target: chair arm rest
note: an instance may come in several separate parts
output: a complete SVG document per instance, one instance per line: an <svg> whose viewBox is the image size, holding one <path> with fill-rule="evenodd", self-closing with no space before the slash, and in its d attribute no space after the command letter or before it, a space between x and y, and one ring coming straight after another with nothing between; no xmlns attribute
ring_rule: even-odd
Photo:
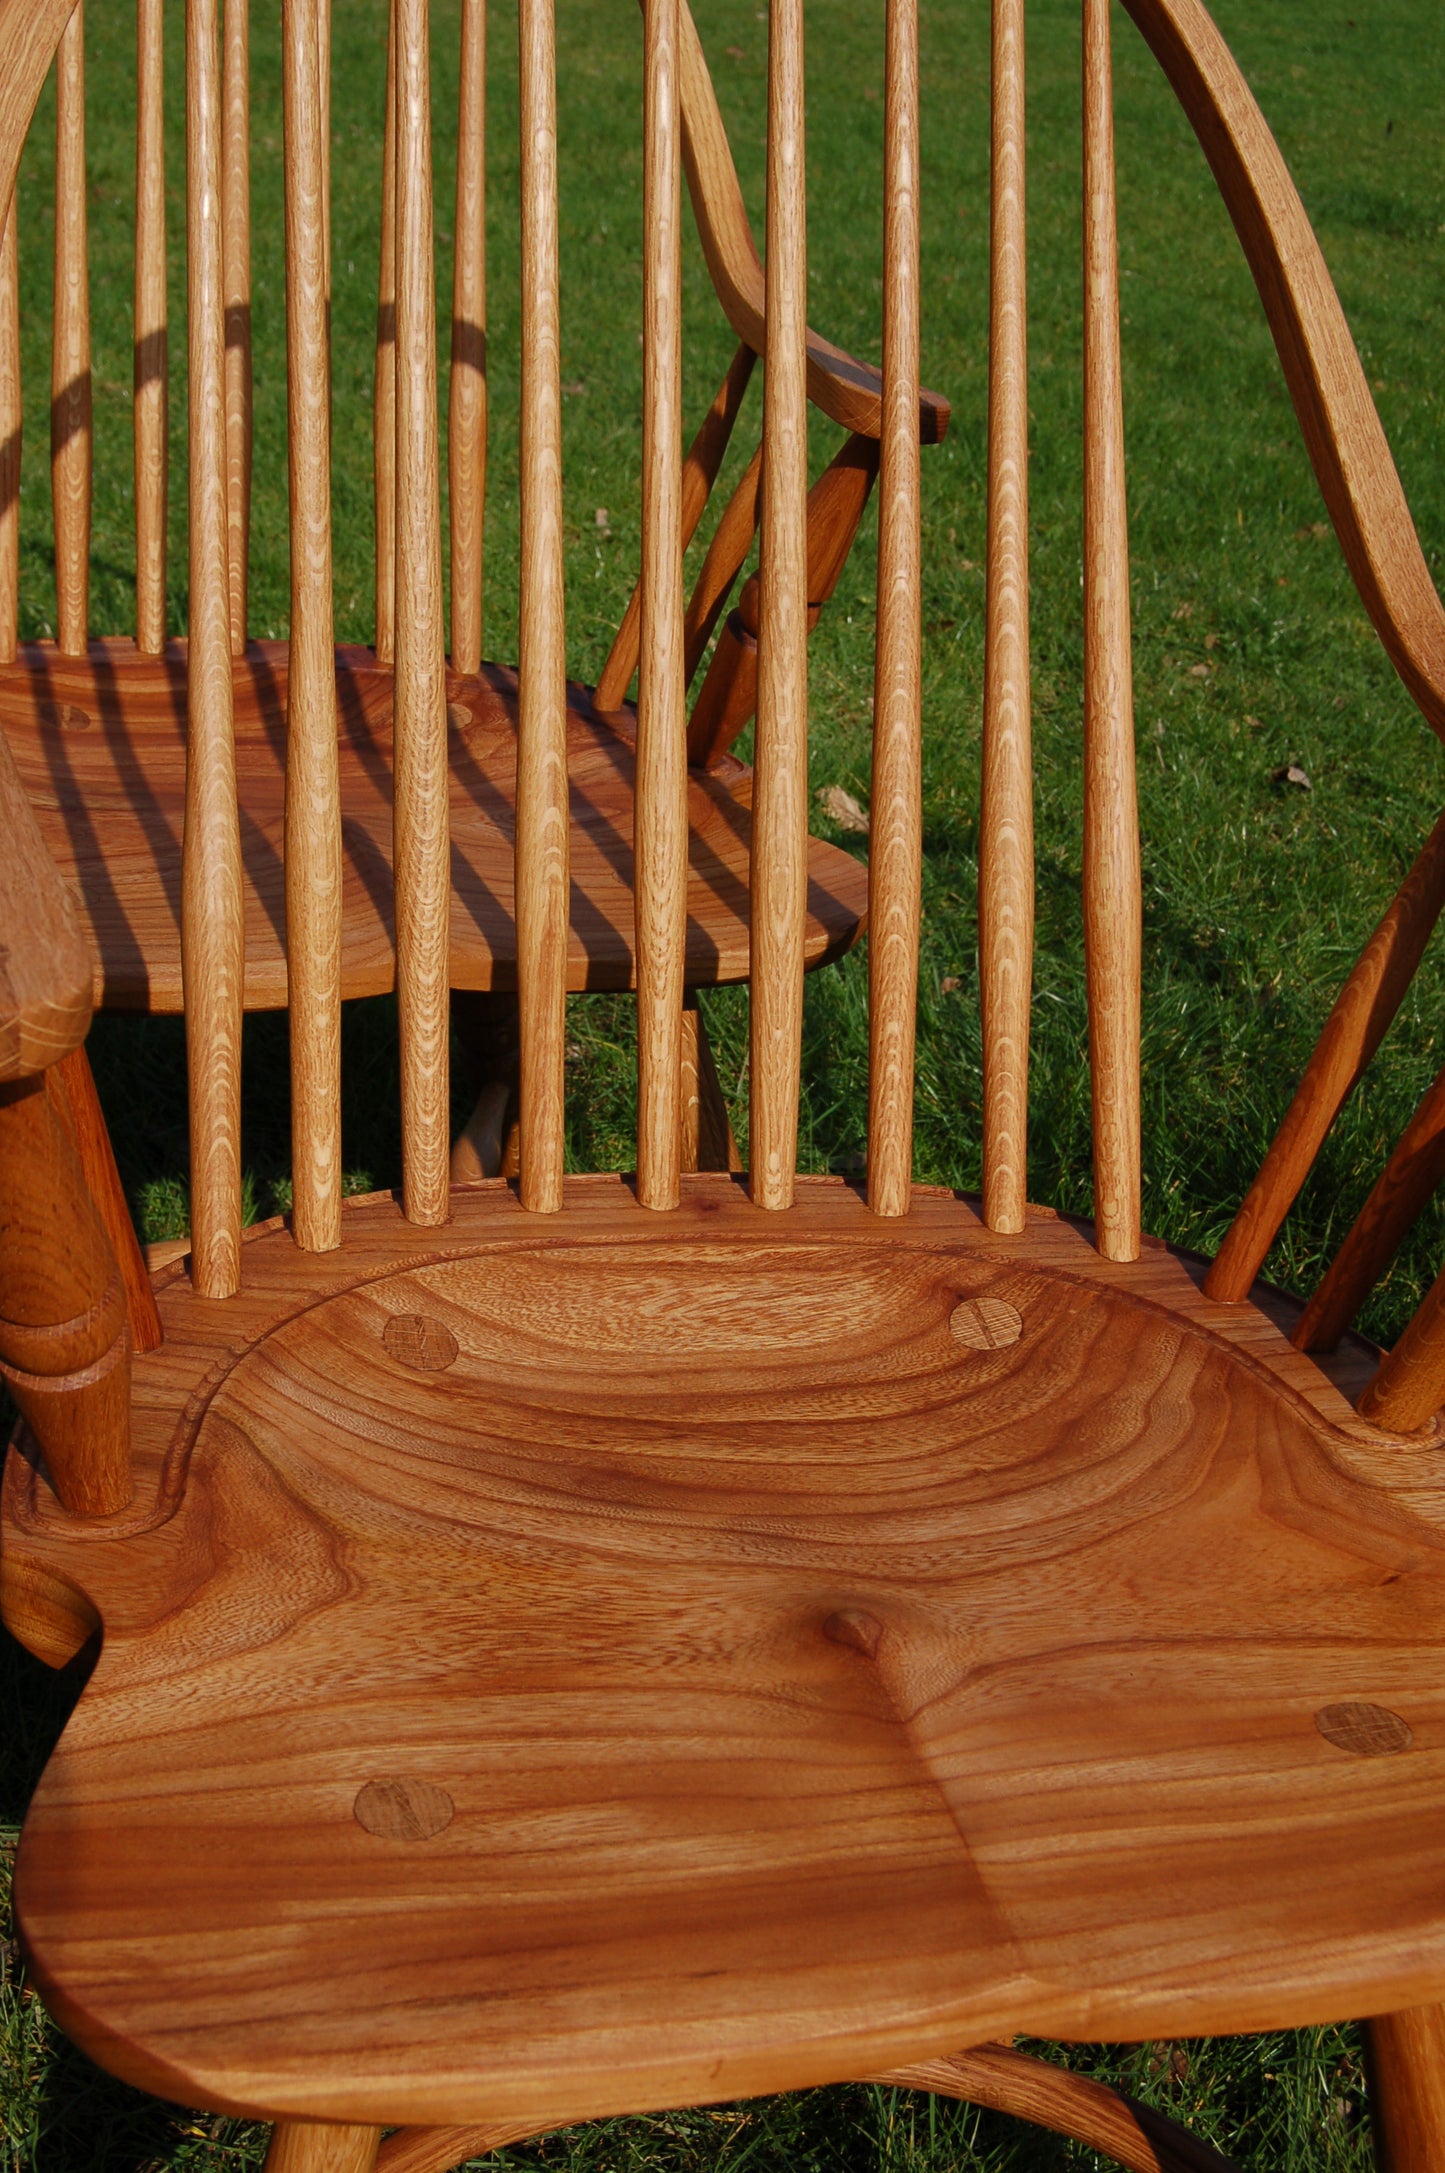
<svg viewBox="0 0 1445 2173"><path fill-rule="evenodd" d="M71 896L48 851L4 735L0 731L0 1082L16 1081L41 1072L84 1041L92 1013L93 965L90 950Z"/></svg>

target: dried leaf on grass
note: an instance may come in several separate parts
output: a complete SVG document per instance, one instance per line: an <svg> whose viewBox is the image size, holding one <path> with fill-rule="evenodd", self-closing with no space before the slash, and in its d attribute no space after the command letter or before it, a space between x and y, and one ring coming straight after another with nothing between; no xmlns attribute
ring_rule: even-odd
<svg viewBox="0 0 1445 2173"><path fill-rule="evenodd" d="M837 784L819 788L814 797L825 815L839 829L866 835L870 828L869 816L854 796Z"/></svg>

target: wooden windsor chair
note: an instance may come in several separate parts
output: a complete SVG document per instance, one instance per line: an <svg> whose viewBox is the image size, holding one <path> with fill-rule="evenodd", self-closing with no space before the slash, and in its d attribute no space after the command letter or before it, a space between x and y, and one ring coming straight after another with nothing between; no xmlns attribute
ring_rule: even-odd
<svg viewBox="0 0 1445 2173"><path fill-rule="evenodd" d="M185 795L185 644L166 641L167 327L160 0L139 4L135 268L136 638L91 638L88 594L92 442L86 229L83 11L35 10L37 38L57 53L57 130L52 439L58 639L18 644L20 382L16 212L0 236L0 719L55 861L74 888L97 962L96 1002L104 1008L179 1012L183 1001L181 836ZM298 658L308 644L330 646L330 626L303 626L297 589L290 642L248 640L252 425L248 8L237 0L224 18L221 213L227 339L223 378L229 627L244 929L243 993L248 1010L286 1003L286 729L296 668L305 694L335 709L343 815L341 996L389 990L396 974L391 888L395 596L395 116L389 63L375 387L376 644L336 649L334 691ZM486 1083L457 1155L457 1176L494 1174L514 1124L516 942L511 876L517 698L515 673L482 657L482 593L487 434L484 84L485 0L468 0L462 14L449 429L451 611L448 686L455 885L449 970L464 1049ZM712 642L757 530L757 458L724 508L688 609L687 677L707 663L690 724L689 990L746 977L749 770L729 750L753 713L756 673L756 579ZM635 594L596 690L568 688L574 904L568 935L568 988L627 988L635 978L632 846L635 716L626 698L637 660L639 609ZM684 15L680 78L686 164L706 262L740 346L685 463L683 522L689 538L703 518L765 337L762 273L711 79L690 15ZM815 617L840 577L877 469L879 373L809 333L809 396L847 436L810 496L808 597ZM853 856L818 840L811 846L807 962L818 965L845 952L860 930L867 879ZM699 1011L688 996L690 1163L727 1168L731 1141ZM329 295L329 17L322 16L322 283ZM292 403L293 491L304 497L314 442L328 411ZM102 1137L84 1056L67 1064L69 1092L92 1109L88 1137ZM942 438L948 404L922 394L921 436ZM302 297L288 290L288 321L300 323Z"/></svg>
<svg viewBox="0 0 1445 2173"><path fill-rule="evenodd" d="M887 19L883 431L871 859L867 1192L794 1174L808 865L805 791L808 600L802 0L776 0L770 18L766 354L747 1183L682 1169L687 782L678 253L679 0L645 10L644 559L638 709L638 1164L636 1176L563 1176L568 694L563 649L556 165L550 0L522 0L523 500L516 881L521 1022L521 1177L453 1189L446 1126L449 876L424 0L398 0L396 934L403 1043L401 1195L342 1207L337 1106L341 825L336 740L325 705L292 703L288 781L308 877L289 921L296 1212L289 1223L240 1231L236 1037L243 998L221 398L224 353L220 68L211 0L191 0L192 615L185 893L196 1235L155 1284L164 1341L136 1353L102 1216L86 1191L56 1063L80 1044L93 968L13 765L0 774L16 850L0 869L0 1360L26 1422L5 1467L5 1616L30 1649L58 1663L104 1633L24 1828L16 1895L26 1951L49 2004L78 2041L120 2075L179 2099L276 2117L271 2173L441 2169L469 2152L589 2116L868 2075L1009 2107L1151 2173L1223 2162L1173 2123L1006 2044L1009 2032L1120 2038L1283 2026L1349 2014L1371 2024L1382 2154L1392 2173L1439 2167L1445 1909L1441 1297L1430 1297L1397 1348L1323 1350L1418 1194L1438 1136L1429 1100L1347 1249L1307 1311L1252 1282L1304 1165L1397 998L1434 909L1445 853L1433 843L1366 950L1280 1140L1218 1261L1204 1267L1140 1233L1139 896L1107 0L1085 0L1086 882L1097 1218L1090 1226L1026 1206L1031 895L1022 0L995 0L985 800L980 895L987 1066L982 1205L910 1183L914 1003L920 905L917 25L906 0ZM1253 265L1334 518L1374 617L1411 690L1439 722L1445 629L1323 260L1260 113L1199 0L1129 0L1211 158ZM321 112L315 12L288 16L296 249L319 322ZM0 127L19 139L27 90L0 70ZM325 437L299 509L325 531ZM301 341L301 396L321 398L323 343ZM325 601L324 554L301 557L309 606ZM292 657L330 684L329 643Z"/></svg>

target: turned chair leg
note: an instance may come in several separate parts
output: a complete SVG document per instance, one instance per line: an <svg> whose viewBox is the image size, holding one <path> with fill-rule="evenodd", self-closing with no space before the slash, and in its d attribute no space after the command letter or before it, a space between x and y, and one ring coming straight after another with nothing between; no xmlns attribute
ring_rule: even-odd
<svg viewBox="0 0 1445 2173"><path fill-rule="evenodd" d="M283 2120L274 2126L265 2163L265 2173L373 2173L381 2139L381 2128L368 2125L317 2123Z"/></svg>
<svg viewBox="0 0 1445 2173"><path fill-rule="evenodd" d="M1381 2173L1440 2173L1445 2166L1445 2006L1430 2005L1373 2018L1367 2025L1370 2075L1370 2103L1377 2163Z"/></svg>

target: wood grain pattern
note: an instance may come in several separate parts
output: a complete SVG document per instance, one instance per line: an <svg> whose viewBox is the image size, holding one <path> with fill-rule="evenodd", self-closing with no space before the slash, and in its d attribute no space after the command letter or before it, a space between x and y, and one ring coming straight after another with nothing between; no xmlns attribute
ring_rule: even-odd
<svg viewBox="0 0 1445 2173"><path fill-rule="evenodd" d="M1301 1318L1296 1337L1302 1350L1333 1349L1353 1320L1408 1233L1445 1178L1445 1072L1441 1073L1426 1093Z"/></svg>
<svg viewBox="0 0 1445 2173"><path fill-rule="evenodd" d="M868 1200L875 1214L906 1215L912 1179L913 1099L922 873L921 563L920 462L916 419L919 393L919 251L920 241L917 17L910 0L890 0L886 15L884 196L883 385L870 849Z"/></svg>
<svg viewBox="0 0 1445 2173"><path fill-rule="evenodd" d="M521 229L522 251L521 536L516 847L517 980L521 1019L520 1129L522 1202L531 1211L553 1213L561 1207L564 1140L566 940L569 882L567 787L555 46L552 0L521 0Z"/></svg>
<svg viewBox="0 0 1445 2173"><path fill-rule="evenodd" d="M462 11L448 442L451 563L451 660L454 670L474 674L480 669L483 652L483 576L487 446L485 98L486 0L463 0Z"/></svg>
<svg viewBox="0 0 1445 2173"><path fill-rule="evenodd" d="M187 749L182 863L181 948L187 1039L193 1271L197 1290L209 1297L230 1297L239 1286L241 1225L240 1066L244 963L242 864L236 785L228 576L221 179L222 108L216 0L186 0L189 569L190 624L186 679Z"/></svg>
<svg viewBox="0 0 1445 2173"><path fill-rule="evenodd" d="M677 1206L682 1159L682 1020L686 931L687 765L684 665L681 405L682 401L682 280L680 126L678 96L679 0L644 0L644 189L641 648L637 721L636 869L638 1054L637 1179L641 1204L662 1211Z"/></svg>
<svg viewBox="0 0 1445 2173"><path fill-rule="evenodd" d="M980 1000L983 1041L983 1182L986 1217L993 1229L1009 1235L1023 1229L1027 1195L1028 1088L1034 921L1033 787L1029 615L1025 29L1023 0L996 0L992 17L992 52L988 524L978 903Z"/></svg>
<svg viewBox="0 0 1445 2173"><path fill-rule="evenodd" d="M1120 348L1111 57L1108 0L1084 0L1084 481L1085 746L1083 874L1096 1212L1100 1246L1111 1259L1134 1258L1141 1238L1140 1039L1142 912L1135 764L1122 378Z"/></svg>
<svg viewBox="0 0 1445 2173"><path fill-rule="evenodd" d="M396 507L395 492L396 433L395 184L396 110L396 5L392 0L388 17L387 66L383 151L377 327L373 405L374 504L375 514L375 654L378 665L391 666L394 660Z"/></svg>
<svg viewBox="0 0 1445 2173"><path fill-rule="evenodd" d="M90 949L73 901L51 858L4 732L0 732L0 829L6 848L0 855L0 1082L20 1080L42 1071L84 1040L91 1018L93 967Z"/></svg>
<svg viewBox="0 0 1445 2173"><path fill-rule="evenodd" d="M1348 978L1329 1015L1290 1106L1209 1272L1208 1293L1221 1302L1234 1302L1249 1290L1336 1116L1391 1025L1445 903L1445 817L1441 816Z"/></svg>
<svg viewBox="0 0 1445 2173"><path fill-rule="evenodd" d="M19 537L19 503L21 476L22 414L19 306L18 217L13 195L0 223L0 664L14 662L18 640Z"/></svg>
<svg viewBox="0 0 1445 2173"><path fill-rule="evenodd" d="M693 441L683 466L681 518L683 546L690 542L705 509L757 359L747 345L739 345L724 380ZM617 709L625 698L637 667L640 638L642 584L639 576L596 687L595 700L599 710ZM696 591L688 615L688 652L691 656L692 626ZM741 561L741 552L728 577L729 583ZM685 672L690 681L696 660Z"/></svg>
<svg viewBox="0 0 1445 2173"><path fill-rule="evenodd" d="M0 145L0 204L9 205L13 197L20 156L47 71L77 0L35 0L33 5L0 11Z"/></svg>
<svg viewBox="0 0 1445 2173"><path fill-rule="evenodd" d="M810 489L807 501L807 625L811 633L843 570L878 470L880 442L855 433L846 440ZM759 575L751 576L717 643L689 722L689 762L711 767L730 747L756 711ZM749 466L719 524L716 562L701 569L697 590L714 598L700 617L689 607L689 656L694 664L751 541L746 524L756 526L762 449Z"/></svg>
<svg viewBox="0 0 1445 2173"><path fill-rule="evenodd" d="M1433 2173L1445 2153L1445 2009L1433 2004L1373 2018L1366 2025L1372 2134L1379 2173Z"/></svg>
<svg viewBox="0 0 1445 2173"><path fill-rule="evenodd" d="M55 214L51 384L51 474L54 517L58 644L63 654L83 654L88 634L89 568L93 445L85 114L84 11L80 3L70 17L56 51Z"/></svg>
<svg viewBox="0 0 1445 2173"><path fill-rule="evenodd" d="M168 480L168 297L167 293L164 112L164 0L137 0L137 97L133 387L134 469L136 548L136 646L145 653L159 656L166 640Z"/></svg>
<svg viewBox="0 0 1445 2173"><path fill-rule="evenodd" d="M133 1497L129 1455L130 1349L123 1287L106 1233L87 1192L73 1137L46 1076L0 1085L0 1177L5 1207L0 1219L0 1377L39 1445L56 1497L65 1510L80 1516L107 1516L123 1510Z"/></svg>
<svg viewBox="0 0 1445 2173"><path fill-rule="evenodd" d="M807 580L806 188L802 0L776 0L768 18L767 250L766 314L769 329L764 388L764 454L761 494L760 581L752 933L749 1160L753 1204L778 1211L792 1205L800 1089L808 747Z"/></svg>
<svg viewBox="0 0 1445 2173"><path fill-rule="evenodd" d="M322 132L321 15L325 0L282 0L291 608L287 720L284 835L294 1229L300 1245L322 1251L339 1244L341 1195L340 1037L341 1033L342 852L333 615L330 465L330 357L324 233L326 148Z"/></svg>
<svg viewBox="0 0 1445 2173"><path fill-rule="evenodd" d="M1213 169L1260 293L1320 487L1359 594L1397 671L1436 733L1445 733L1445 611L1424 558L1356 347L1320 248L1283 157L1238 65L1200 0L1124 0L1171 82Z"/></svg>
<svg viewBox="0 0 1445 2173"><path fill-rule="evenodd" d="M222 191L228 563L231 649L234 657L243 656L247 638L252 469L253 406L250 235L249 0L225 0L223 34L223 168Z"/></svg>
<svg viewBox="0 0 1445 2173"><path fill-rule="evenodd" d="M162 1332L146 1259L136 1234L84 1046L72 1049L46 1072L47 1087L68 1126L86 1188L102 1225L120 1275L133 1350L143 1352L160 1347Z"/></svg>
<svg viewBox="0 0 1445 2173"><path fill-rule="evenodd" d="M110 1008L179 1011L183 997L180 965L181 841L185 778L186 648L172 643L164 660L141 659L128 641L93 643L87 659L61 660L49 644L25 648L18 669L0 669L0 720L48 848L62 872L96 956L95 998ZM450 982L463 990L515 987L514 860L518 691L514 672L492 665L480 679L450 678L450 824L453 841ZM633 864L635 754L631 711L600 718L581 686L566 690L572 894L565 966L569 990L633 987L636 951ZM364 648L337 651L338 748L343 826L342 998L384 992L394 985L392 846L393 676ZM283 761L290 670L286 644L254 642L233 673L237 787L245 814L242 875L247 1008L276 1008L286 1003ZM689 775L686 962L689 984L715 985L748 977L752 778L748 770L728 756L711 775ZM866 870L849 853L810 839L805 954L810 965L841 955L866 919Z"/></svg>
<svg viewBox="0 0 1445 2173"><path fill-rule="evenodd" d="M1236 2165L1168 2117L1085 2075L1078 2074L1005 2045L983 2045L952 2057L894 2071L874 2079L888 2086L928 2090L990 2107L1070 2137L1134 2173L1240 2173Z"/></svg>
<svg viewBox="0 0 1445 2173"><path fill-rule="evenodd" d="M265 2173L371 2173L377 2162L381 2131L373 2125L292 2123L278 2122L272 2133L265 2162Z"/></svg>
<svg viewBox="0 0 1445 2173"><path fill-rule="evenodd" d="M395 889L397 985L401 1054L403 1188L409 1218L425 1226L447 1219L449 1141L449 867L447 712L442 577L427 0L396 0L397 145L396 150L396 578Z"/></svg>
<svg viewBox="0 0 1445 2173"><path fill-rule="evenodd" d="M683 0L680 65L684 163L700 239L714 289L735 335L758 355L767 353L766 325L771 321L765 282L718 104L691 12ZM807 397L843 428L877 439L882 431L882 385L879 371L858 361L809 329L806 333ZM948 427L949 403L938 394L925 391L920 398L919 433L922 443L940 442Z"/></svg>
<svg viewBox="0 0 1445 2173"><path fill-rule="evenodd" d="M198 1301L179 1266L159 1281L166 1344L135 1363L133 1536L87 1544L22 1458L6 1475L5 1610L19 1635L107 1625L102 1658L33 1803L16 1876L23 1934L51 2012L127 2078L193 2103L360 2123L570 2119L877 2073L1003 2034L1156 2036L1264 2027L1428 2001L1445 1978L1437 1825L1445 1758L1445 1501L1435 1452L1376 1437L1259 1306L1212 1306L1194 1264L1149 1241L1130 1265L1101 1259L1088 1229L1033 1210L1019 1238L990 1233L972 1206L919 1186L908 1219L878 1219L846 1181L800 1179L792 1216L759 1215L735 1179L694 1176L665 1225L617 1178L568 1179L563 1214L539 1227L504 1182L468 1188L444 1233L414 1228L387 1197L348 1206L340 1253L302 1254L279 1224L248 1237L244 1292L224 1309ZM454 1815L429 1838L378 1838L352 1811L373 1780L444 1791ZM1314 1714L1347 1699L1377 1702L1408 1722L1407 1751L1360 1759L1325 1738ZM948 1327L960 1297L1010 1303L1024 1325L1012 1346L971 1350ZM387 1324L420 1314L452 1335L456 1361L421 1372L391 1354ZM826 1629L849 1609L879 1625L871 1651ZM255 1929L285 1918L285 1952ZM246 1605L245 1561L267 1567Z"/></svg>

